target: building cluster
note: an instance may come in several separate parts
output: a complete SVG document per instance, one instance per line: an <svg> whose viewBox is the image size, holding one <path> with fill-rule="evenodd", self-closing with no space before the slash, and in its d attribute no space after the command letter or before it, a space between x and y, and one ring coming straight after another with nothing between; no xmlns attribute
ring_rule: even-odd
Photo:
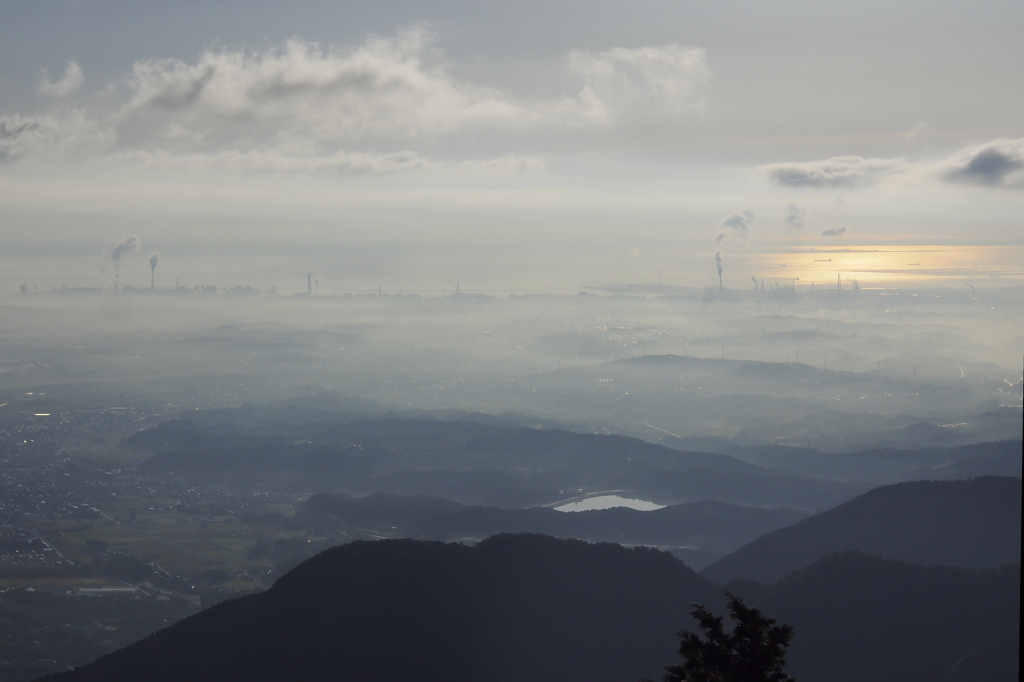
<svg viewBox="0 0 1024 682"><path fill-rule="evenodd" d="M112 521L142 527L147 523L144 514L126 513L114 519L100 510L111 508L107 503L131 499L136 508L140 499L148 504L142 511L171 511L184 515L198 526L217 520L236 519L262 512L266 505L287 500L286 496L267 493L249 493L213 487L189 486L178 481L145 479L128 469L103 467L85 459L72 457L71 452L82 445L83 434L128 427L141 417L128 411L107 408L56 414L25 413L0 423L0 567L59 565L68 562L51 543L58 526L65 529L80 524Z"/></svg>

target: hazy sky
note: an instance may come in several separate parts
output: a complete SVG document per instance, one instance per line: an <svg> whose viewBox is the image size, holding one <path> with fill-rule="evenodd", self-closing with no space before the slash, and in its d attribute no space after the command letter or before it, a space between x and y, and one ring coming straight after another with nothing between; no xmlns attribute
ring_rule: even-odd
<svg viewBox="0 0 1024 682"><path fill-rule="evenodd" d="M110 244L135 233L147 244L262 242L318 243L467 241L565 244L587 240L637 248L688 248L703 252L888 243L1022 243L1024 179L1024 2L1008 1L665 1L547 0L500 4L464 0L151 2L120 0L0 0L0 243L57 242Z"/></svg>

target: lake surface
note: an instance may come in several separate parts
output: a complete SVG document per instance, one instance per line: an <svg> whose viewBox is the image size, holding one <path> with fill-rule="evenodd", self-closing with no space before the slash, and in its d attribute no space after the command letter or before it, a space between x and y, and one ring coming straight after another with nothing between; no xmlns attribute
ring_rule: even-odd
<svg viewBox="0 0 1024 682"><path fill-rule="evenodd" d="M601 495L555 507L555 511L570 512L608 509L618 507L624 507L642 511L650 511L662 508L666 506L643 500L626 498L616 495Z"/></svg>

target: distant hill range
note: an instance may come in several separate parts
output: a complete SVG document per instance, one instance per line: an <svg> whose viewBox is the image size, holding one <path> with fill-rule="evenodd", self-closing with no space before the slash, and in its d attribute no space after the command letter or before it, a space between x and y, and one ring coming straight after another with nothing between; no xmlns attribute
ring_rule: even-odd
<svg viewBox="0 0 1024 682"><path fill-rule="evenodd" d="M721 614L724 600L720 589L663 552L529 535L498 535L474 547L407 540L353 543L328 550L292 570L266 592L224 602L80 669L45 678L53 682L204 681L355 680L370 682L416 679L455 682L614 682L660 676L661 667L677 662L675 631L694 628L687 603L700 602ZM1020 565L983 571L913 566L852 552L827 557L768 590L755 604L769 616L794 625L796 633L790 655L790 670L802 682L935 682L967 679L979 651L988 653L989 682L1018 679L1010 636L1019 623Z"/></svg>
<svg viewBox="0 0 1024 682"><path fill-rule="evenodd" d="M969 480L908 482L877 488L837 507L761 537L704 568L703 575L722 584L739 579L769 584L819 559L822 555L851 550L927 566L938 565L978 568L1020 563L1021 543L1021 479L1008 477L982 477Z"/></svg>
<svg viewBox="0 0 1024 682"><path fill-rule="evenodd" d="M569 367L517 381L516 401L543 414L557 414L561 419L610 428L617 432L657 440L674 447L675 434L727 433L739 445L787 444L834 452L849 452L886 447L906 448L945 447L1000 440L1021 440L1021 409L1002 405L999 400L982 400L965 382L917 380L901 373L836 371L800 362L766 362L686 356L650 354L606 363ZM778 351L792 352L787 339Z"/></svg>
<svg viewBox="0 0 1024 682"><path fill-rule="evenodd" d="M869 489L872 484L804 476L780 467L766 467L716 453L683 451L624 436L577 433L563 430L505 426L477 421L385 417L342 422L337 415L332 421L305 421L295 414L278 423L274 412L263 410L264 420L251 423L253 415L243 412L244 421L175 420L127 437L123 447L154 454L137 468L141 475L180 479L189 483L296 492L384 493L441 497L467 504L517 508L549 503L565 497L564 490L628 490L666 504L713 499L745 506L770 507L786 506L814 511L830 508Z"/></svg>
<svg viewBox="0 0 1024 682"><path fill-rule="evenodd" d="M362 495L373 493L443 497L465 504L519 508L560 500L560 489L630 490L667 504L713 499L746 506L770 507L787 506L812 511L826 510L878 485L912 480L961 478L986 475L1021 476L1020 438L1013 440L954 446L959 428L937 428L946 439L910 439L900 447L827 452L811 448L752 443L742 447L734 438L677 438L639 425L645 440L619 435L580 433L582 427L515 413L493 415L452 410L390 412L379 403L327 394L271 404L192 412L124 439L123 447L153 455L138 472L195 483L308 493L329 492ZM834 411L805 416L823 430L848 425L852 416ZM652 371L674 358L615 363L616 368ZM664 438L663 446L648 442L651 435ZM913 424L898 427L905 433Z"/></svg>
<svg viewBox="0 0 1024 682"><path fill-rule="evenodd" d="M300 509L301 522L308 528L393 528L404 537L432 540L476 540L502 533L537 533L562 538L654 546L669 550L691 567L698 568L764 534L795 523L809 516L807 512L786 508L769 509L746 507L710 500L669 506L651 511L640 511L623 507L565 513L545 506L511 510L494 507L464 505L445 499L375 494L363 497L318 494L310 497Z"/></svg>
<svg viewBox="0 0 1024 682"><path fill-rule="evenodd" d="M951 447L886 448L849 452L822 452L815 449L767 445L741 446L732 441L713 438L666 439L664 447L639 439L550 428L554 423L513 414L492 416L455 411L386 413L377 405L327 397L316 410L301 402L190 413L187 418L166 422L125 439L123 446L154 455L140 467L140 473L201 483L308 492L386 493L444 497L465 503L515 508L558 500L558 490L583 488L590 491L614 488L638 491L668 503L715 499L748 506L791 506L817 512L832 507L880 484L923 479L949 479L985 475L1021 476L1020 440Z"/></svg>
<svg viewBox="0 0 1024 682"><path fill-rule="evenodd" d="M709 438L685 438L673 447L726 454L760 466L785 468L798 475L844 481L862 481L881 485L914 480L937 479L947 480L987 475L1020 477L1022 472L1021 441L997 441L950 447L933 445L910 448L879 448L848 452L823 452L815 449L774 445L739 445L730 440Z"/></svg>

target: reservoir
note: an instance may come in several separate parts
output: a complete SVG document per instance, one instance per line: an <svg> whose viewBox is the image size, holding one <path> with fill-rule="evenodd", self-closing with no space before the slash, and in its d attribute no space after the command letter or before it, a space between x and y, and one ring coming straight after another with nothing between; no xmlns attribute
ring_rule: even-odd
<svg viewBox="0 0 1024 682"><path fill-rule="evenodd" d="M601 495L555 507L556 511L569 512L599 510L608 509L616 507L625 507L642 511L651 511L665 507L649 501L625 498L617 495Z"/></svg>

